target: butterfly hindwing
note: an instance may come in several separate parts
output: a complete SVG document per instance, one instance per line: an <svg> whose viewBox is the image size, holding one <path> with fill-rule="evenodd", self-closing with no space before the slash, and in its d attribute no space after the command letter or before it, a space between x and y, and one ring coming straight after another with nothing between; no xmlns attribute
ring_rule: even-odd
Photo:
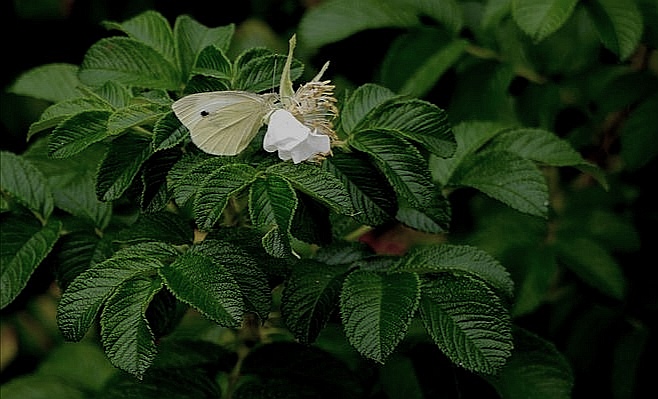
<svg viewBox="0 0 658 399"><path fill-rule="evenodd" d="M205 152L215 155L236 155L245 149L263 124L263 119L272 108L273 98L271 94L264 95L241 91L217 91L191 94L176 101L172 106L173 111L180 121L189 129L192 142Z"/></svg>

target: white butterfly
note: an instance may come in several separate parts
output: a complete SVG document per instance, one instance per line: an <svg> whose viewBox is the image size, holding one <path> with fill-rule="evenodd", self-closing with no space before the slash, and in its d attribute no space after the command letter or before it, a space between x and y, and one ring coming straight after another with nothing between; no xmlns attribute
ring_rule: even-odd
<svg viewBox="0 0 658 399"><path fill-rule="evenodd" d="M243 151L257 134L259 129L266 121L270 112L274 110L278 95L273 93L257 94L244 91L218 91L191 94L180 99L173 103L172 108L176 116L189 131L193 143L205 152L215 155L235 155Z"/></svg>

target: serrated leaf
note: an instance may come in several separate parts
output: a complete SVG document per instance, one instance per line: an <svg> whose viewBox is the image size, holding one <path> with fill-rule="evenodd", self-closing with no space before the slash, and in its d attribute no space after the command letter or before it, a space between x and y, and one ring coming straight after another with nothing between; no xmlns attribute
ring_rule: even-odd
<svg viewBox="0 0 658 399"><path fill-rule="evenodd" d="M402 204L397 211L395 218L400 222L416 230L428 233L438 234L448 232L451 219L451 213L450 202L437 191L425 208L415 208Z"/></svg>
<svg viewBox="0 0 658 399"><path fill-rule="evenodd" d="M449 273L442 273L437 278L423 284L420 302L420 314L425 327L437 345L453 362L466 369L480 373L493 374L501 369L511 354L513 343L510 315L500 299L480 280L465 275L460 276Z"/></svg>
<svg viewBox="0 0 658 399"><path fill-rule="evenodd" d="M213 28L209 28L198 22L188 15L181 15L176 20L174 26L174 39L177 52L179 66L184 80L188 79L191 70L195 64L198 57L202 50L209 46L214 46L226 53L230 44L235 28L234 24Z"/></svg>
<svg viewBox="0 0 658 399"><path fill-rule="evenodd" d="M31 124L28 133L28 140L35 134L39 132L56 126L65 120L79 113L87 111L111 111L112 107L104 101L94 97L86 97L84 98L76 98L59 102L52 105L44 110L38 121Z"/></svg>
<svg viewBox="0 0 658 399"><path fill-rule="evenodd" d="M245 306L239 286L234 277L222 266L207 256L191 253L187 253L180 256L173 262L159 269L160 273L164 280L166 285L179 300L190 305L221 326L230 327L235 327L239 325L245 310Z"/></svg>
<svg viewBox="0 0 658 399"><path fill-rule="evenodd" d="M180 72L160 53L144 43L125 37L110 37L101 39L91 46L86 53L80 68L79 75L80 80L89 86L99 86L109 81L115 81L130 86L176 90L181 85Z"/></svg>
<svg viewBox="0 0 658 399"><path fill-rule="evenodd" d="M249 200L249 210L252 223L259 228L267 232L263 239L264 247L269 254L276 257L284 257L290 254L290 228L297 205L297 197L294 190L288 181L276 175L270 175L263 178L256 179L250 187Z"/></svg>
<svg viewBox="0 0 658 399"><path fill-rule="evenodd" d="M135 104L120 108L110 115L107 126L108 134L113 135L119 134L130 128L144 124L151 123L157 120L170 111L156 104Z"/></svg>
<svg viewBox="0 0 658 399"><path fill-rule="evenodd" d="M269 55L251 58L246 63L244 58L235 61L237 66L240 60L240 67L236 70L237 75L234 80L232 87L237 90L241 90L253 92L259 92L271 89L279 85L279 81L284 69L286 62L286 56L275 54L267 54ZM293 59L291 64L290 73L290 79L293 81L300 77L303 71L303 65L300 61Z"/></svg>
<svg viewBox="0 0 658 399"><path fill-rule="evenodd" d="M185 206L196 195L205 179L212 173L229 163L228 157L208 157L204 154L200 155L192 155L186 154L180 161L175 164L169 172L168 176L175 200L180 207Z"/></svg>
<svg viewBox="0 0 658 399"><path fill-rule="evenodd" d="M355 149L366 153L373 159L375 164L384 174L399 197L408 203L412 208L423 209L431 202L433 185L426 161L416 149L408 142L385 131L371 130L363 130L356 133L349 142Z"/></svg>
<svg viewBox="0 0 658 399"><path fill-rule="evenodd" d="M26 229L24 224L11 219L3 219L2 227L0 234L2 244L0 262L0 309L4 308L14 300L26 286L32 274L50 252L59 237L62 226L60 221L50 220L42 227L30 227Z"/></svg>
<svg viewBox="0 0 658 399"><path fill-rule="evenodd" d="M338 152L323 162L322 167L333 174L342 181L348 192L354 211L353 217L367 225L376 226L391 220L397 206L397 202L395 198L395 193L381 172L365 159L354 153L349 154Z"/></svg>
<svg viewBox="0 0 658 399"><path fill-rule="evenodd" d="M454 274L469 274L474 275L486 282L509 299L513 297L513 282L508 272L497 260L487 253L473 246L463 245L443 244L439 246L420 246L410 249L408 253L399 260L395 270L410 272L420 274L446 272L450 272Z"/></svg>
<svg viewBox="0 0 658 399"><path fill-rule="evenodd" d="M130 37L148 45L164 56L172 65L176 64L173 33L168 21L163 15L155 11L149 10L139 14L132 18L120 23L108 21L103 22L104 26L109 29L116 29L125 33Z"/></svg>
<svg viewBox="0 0 658 399"><path fill-rule="evenodd" d="M348 269L346 265L330 265L310 260L296 264L290 277L286 281L282 295L281 304L281 312L287 327L301 343L311 343L315 341L320 332L324 328L337 305L339 299L342 284Z"/></svg>
<svg viewBox="0 0 658 399"><path fill-rule="evenodd" d="M411 273L397 273L385 274L368 271L355 271L346 277L340 297L340 306L341 316L347 337L350 343L363 355L381 363L390 355L398 344L405 336L410 323L419 303L420 293L420 284L418 275Z"/></svg>
<svg viewBox="0 0 658 399"><path fill-rule="evenodd" d="M83 338L104 303L122 283L136 276L151 273L162 266L162 260L176 257L178 254L174 248L167 244L154 242L135 245L118 251L110 258L91 267L78 275L63 294L58 306L57 322L61 332L66 339L72 341L78 341Z"/></svg>
<svg viewBox="0 0 658 399"><path fill-rule="evenodd" d="M152 150L149 139L139 136L126 134L116 139L112 142L108 151L105 157L102 161L98 173L96 183L96 194L99 199L103 201L110 201L118 199L128 189L139 172L142 165L152 154Z"/></svg>
<svg viewBox="0 0 658 399"><path fill-rule="evenodd" d="M267 276L259 266L262 259L238 246L224 241L220 241L212 239L207 239L191 248L191 252L201 254L211 258L218 264L225 268L234 278L240 288L245 305L247 311L255 312L259 316L261 321L265 321L268 317L271 307L272 298L271 289L268 283Z"/></svg>
<svg viewBox="0 0 658 399"><path fill-rule="evenodd" d="M142 182L142 192L139 201L141 209L146 212L158 212L166 207L171 195L170 191L168 190L166 178L169 171L173 166L181 157L182 153L175 149L156 152L144 162L141 172Z"/></svg>
<svg viewBox="0 0 658 399"><path fill-rule="evenodd" d="M385 87L374 84L364 84L356 89L349 97L340 113L340 118L337 125L339 129L346 133L352 133L357 124L372 110L386 101L391 99L396 96L394 92Z"/></svg>
<svg viewBox="0 0 658 399"><path fill-rule="evenodd" d="M210 230L219 220L231 197L246 188L253 182L256 177L256 170L251 166L244 164L230 164L221 167L210 174L203 182L194 200L194 211L197 224L199 228L204 231Z"/></svg>
<svg viewBox="0 0 658 399"><path fill-rule="evenodd" d="M572 390L574 379L568 360L557 350L553 344L528 331L516 327L513 331L515 346L511 356L498 375L485 377L496 389L502 398L564 399L572 398Z"/></svg>
<svg viewBox="0 0 658 399"><path fill-rule="evenodd" d="M562 26L571 15L578 0L552 0L548 1L542 0L513 0L512 5L512 16L521 29L531 37L535 43L544 39Z"/></svg>
<svg viewBox="0 0 658 399"><path fill-rule="evenodd" d="M317 166L305 163L295 164L288 162L281 162L268 168L265 172L277 175L287 180L292 184L294 188L308 195L315 200L325 205L335 212L346 215L352 215L354 211L348 192L342 181L330 173Z"/></svg>
<svg viewBox="0 0 658 399"><path fill-rule="evenodd" d="M7 151L2 151L0 154L0 186L3 196L6 193L31 210L35 212L43 219L47 219L53 211L54 206L53 197L46 180L42 173L30 162L22 157Z"/></svg>
<svg viewBox="0 0 658 399"><path fill-rule="evenodd" d="M208 46L201 51L192 70L192 74L201 74L201 75L213 77L230 82L233 77L233 67L231 62L224 53L223 51L213 46Z"/></svg>
<svg viewBox="0 0 658 399"><path fill-rule="evenodd" d="M521 212L540 217L546 218L548 213L548 188L543 175L533 162L506 151L488 151L467 158L458 168L453 175L448 185L473 187L491 197L500 201Z"/></svg>
<svg viewBox="0 0 658 399"><path fill-rule="evenodd" d="M592 240L581 236L574 236L561 234L555 245L557 257L561 261L560 263L567 267L577 275L587 284L597 289L601 292L615 299L621 300L626 296L627 281L621 268L617 262L605 248Z"/></svg>
<svg viewBox="0 0 658 399"><path fill-rule="evenodd" d="M619 56L620 60L625 60L632 55L641 40L644 29L644 23L641 12L634 0L630 0L622 2L615 0L596 0L585 4L599 33L602 42L604 46Z"/></svg>
<svg viewBox="0 0 658 399"><path fill-rule="evenodd" d="M135 222L118 233L114 239L116 242L129 243L133 243L151 241L156 241L165 242L174 245L188 245L192 243L194 232L187 220L176 214L165 211L149 214L140 214Z"/></svg>
<svg viewBox="0 0 658 399"><path fill-rule="evenodd" d="M106 237L101 238L94 234L85 232L73 232L62 237L59 242L56 257L57 262L55 271L59 287L64 291L75 278L84 271L88 269L110 257L113 251L112 246L112 241Z"/></svg>
<svg viewBox="0 0 658 399"><path fill-rule="evenodd" d="M158 291L162 288L162 280L148 277L138 276L122 283L107 300L101 315L101 340L107 356L113 365L136 376L141 378L152 362L156 354L156 348L152 331L146 319L146 310L150 302Z"/></svg>
<svg viewBox="0 0 658 399"><path fill-rule="evenodd" d="M54 158L67 158L77 154L93 144L99 142L108 137L108 122L111 112L100 110L93 110L79 113L65 120L57 126L49 137L49 155Z"/></svg>
<svg viewBox="0 0 658 399"><path fill-rule="evenodd" d="M153 151L155 152L172 148L185 141L189 136L189 131L175 116L173 112L168 112L160 117L155 124L153 131L153 139L152 143Z"/></svg>
<svg viewBox="0 0 658 399"><path fill-rule="evenodd" d="M449 124L445 111L428 102L416 99L398 101L388 101L373 109L361 123L357 124L354 130L390 130L406 138L419 143L437 156L445 158L453 155L456 148L456 141Z"/></svg>
<svg viewBox="0 0 658 399"><path fill-rule="evenodd" d="M134 96L130 88L122 82L110 80L105 82L94 89L94 93L112 105L113 108L120 108L128 106L131 102Z"/></svg>
<svg viewBox="0 0 658 399"><path fill-rule="evenodd" d="M69 100L80 96L80 92L76 89L80 84L78 77L78 66L70 64L60 63L53 63L40 66L29 70L20 75L7 91L12 93L42 99L47 101L54 102Z"/></svg>

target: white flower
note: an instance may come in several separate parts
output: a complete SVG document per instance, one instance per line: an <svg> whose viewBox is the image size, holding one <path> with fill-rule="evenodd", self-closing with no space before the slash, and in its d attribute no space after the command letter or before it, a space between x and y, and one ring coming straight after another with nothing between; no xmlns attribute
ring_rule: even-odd
<svg viewBox="0 0 658 399"><path fill-rule="evenodd" d="M303 124L288 111L284 109L279 109L272 112L269 118L268 126L263 143L263 147L266 151L271 152L278 151L279 158L283 160L291 160L296 164L314 158L320 154L325 154L330 152L330 139L327 135L318 133L316 129L312 131L309 127Z"/></svg>

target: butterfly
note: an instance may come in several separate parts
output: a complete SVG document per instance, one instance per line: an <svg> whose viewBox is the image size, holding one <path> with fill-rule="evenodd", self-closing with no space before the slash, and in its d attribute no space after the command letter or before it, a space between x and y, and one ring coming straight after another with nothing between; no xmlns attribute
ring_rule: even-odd
<svg viewBox="0 0 658 399"><path fill-rule="evenodd" d="M258 94L244 91L218 91L191 94L181 98L173 103L172 108L176 116L189 131L193 143L203 151L215 155L235 155L243 151L257 134L260 128L266 121L269 114L274 110L279 95L272 93Z"/></svg>

